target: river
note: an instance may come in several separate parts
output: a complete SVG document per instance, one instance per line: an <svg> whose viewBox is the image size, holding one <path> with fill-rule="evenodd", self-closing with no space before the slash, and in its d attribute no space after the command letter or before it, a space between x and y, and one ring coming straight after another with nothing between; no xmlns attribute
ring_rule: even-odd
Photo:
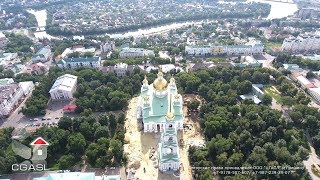
<svg viewBox="0 0 320 180"><path fill-rule="evenodd" d="M35 32L34 35L37 39L41 39L45 38L50 39L57 39L57 38L46 33L45 29L47 17L47 11L45 10L36 11L34 10L28 10L26 11L34 15L35 15L38 25L39 28L40 26L40 32Z"/></svg>
<svg viewBox="0 0 320 180"><path fill-rule="evenodd" d="M249 0L249 2L251 1L256 2L267 3L271 5L271 10L269 16L268 15L267 19L277 19L286 17L294 14L298 9L298 8L297 4L290 4L286 3L276 2L261 0ZM294 2L291 0L289 0L289 2Z"/></svg>
<svg viewBox="0 0 320 180"><path fill-rule="evenodd" d="M167 25L159 26L146 29L142 29L130 31L126 33L120 34L108 34L109 36L113 38L124 37L131 37L129 36L137 37L145 35L157 34L184 27L193 24L200 24L206 21L191 21L189 22L178 23L174 23ZM295 4L282 3L278 2L274 2L262 0L248 0L248 2L260 2L267 3L271 5L271 10L269 15L266 19L273 19L286 17L294 14L298 9L297 5ZM34 11L36 10L28 10L28 12L35 15L39 27L45 27L46 24L47 14L46 10ZM36 38L46 38L50 39L55 38L44 31L40 32L35 32L34 34Z"/></svg>

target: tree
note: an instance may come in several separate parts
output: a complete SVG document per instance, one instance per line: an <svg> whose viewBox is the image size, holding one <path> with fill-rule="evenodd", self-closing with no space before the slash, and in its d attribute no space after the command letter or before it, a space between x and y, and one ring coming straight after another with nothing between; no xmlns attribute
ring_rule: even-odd
<svg viewBox="0 0 320 180"><path fill-rule="evenodd" d="M94 53L90 52L85 52L83 55L83 57L93 57L94 55Z"/></svg>
<svg viewBox="0 0 320 180"><path fill-rule="evenodd" d="M238 94L247 94L251 92L252 90L252 83L250 81L246 80L246 81L239 83L239 87Z"/></svg>
<svg viewBox="0 0 320 180"><path fill-rule="evenodd" d="M113 154L115 158L118 162L121 162L123 153L123 147L121 141L117 140L113 140L113 138L110 142L110 147Z"/></svg>
<svg viewBox="0 0 320 180"><path fill-rule="evenodd" d="M271 105L272 101L272 97L268 94L263 94L262 98L261 99L263 103L263 104L270 105Z"/></svg>
<svg viewBox="0 0 320 180"><path fill-rule="evenodd" d="M94 134L95 139L98 139L102 137L109 137L109 130L107 126L101 126L97 128Z"/></svg>
<svg viewBox="0 0 320 180"><path fill-rule="evenodd" d="M74 155L80 156L79 155L83 154L84 150L85 150L86 142L84 136L80 133L73 133L73 135L72 133L68 139L67 147L68 151Z"/></svg>
<svg viewBox="0 0 320 180"><path fill-rule="evenodd" d="M220 154L229 150L232 146L232 141L229 139L223 138L222 135L218 134L216 137L211 139L209 143L208 141L208 149L210 153L211 154L209 155L214 157L218 154Z"/></svg>
<svg viewBox="0 0 320 180"><path fill-rule="evenodd" d="M187 108L191 110L198 110L198 108L200 104L201 103L197 100L193 100L187 104Z"/></svg>
<svg viewBox="0 0 320 180"><path fill-rule="evenodd" d="M63 155L63 157L62 155L58 161L59 165L59 169L68 169L74 165L75 161L75 160L74 156L70 155Z"/></svg>
<svg viewBox="0 0 320 180"><path fill-rule="evenodd" d="M214 180L215 179L211 171L207 169L208 170L203 170L205 171L201 172L199 177L197 178L200 180Z"/></svg>
<svg viewBox="0 0 320 180"><path fill-rule="evenodd" d="M72 119L68 117L65 117L65 116L61 118L58 123L58 127L65 130L72 130Z"/></svg>
<svg viewBox="0 0 320 180"><path fill-rule="evenodd" d="M285 106L292 107L290 106L294 105L294 99L292 97L288 96L285 96L281 97L281 104Z"/></svg>

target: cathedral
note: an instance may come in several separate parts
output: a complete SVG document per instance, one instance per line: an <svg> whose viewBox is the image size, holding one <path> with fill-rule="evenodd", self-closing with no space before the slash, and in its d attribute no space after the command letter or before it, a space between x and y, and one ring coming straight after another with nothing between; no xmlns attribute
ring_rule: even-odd
<svg viewBox="0 0 320 180"><path fill-rule="evenodd" d="M158 153L159 167L160 171L167 172L175 171L179 170L180 164L179 148L178 144L177 135L177 131L183 129L183 123L184 117L182 108L183 104L181 95L177 93L177 89L175 79L171 78L169 84L163 76L163 74L160 70L156 78L152 84L148 84L146 77L143 81L143 84L141 88L141 92L139 110L141 115L143 127L145 133L161 133L161 137L158 148Z"/></svg>

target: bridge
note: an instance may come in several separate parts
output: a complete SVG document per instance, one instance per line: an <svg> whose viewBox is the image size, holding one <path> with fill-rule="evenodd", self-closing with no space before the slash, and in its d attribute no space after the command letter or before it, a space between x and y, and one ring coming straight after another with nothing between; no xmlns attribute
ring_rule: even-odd
<svg viewBox="0 0 320 180"><path fill-rule="evenodd" d="M274 2L283 3L292 4L296 4L291 0L263 0L265 1Z"/></svg>
<svg viewBox="0 0 320 180"><path fill-rule="evenodd" d="M45 31L45 26L40 26L36 27L32 27L26 28L30 30L35 30L36 32L40 32Z"/></svg>

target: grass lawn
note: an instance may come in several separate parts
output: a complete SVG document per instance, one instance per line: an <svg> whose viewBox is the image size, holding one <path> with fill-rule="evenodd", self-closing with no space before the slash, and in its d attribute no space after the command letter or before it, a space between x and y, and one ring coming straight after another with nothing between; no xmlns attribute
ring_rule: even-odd
<svg viewBox="0 0 320 180"><path fill-rule="evenodd" d="M277 43L269 42L265 44L265 49L271 49L275 48L279 48L283 45L281 43Z"/></svg>
<svg viewBox="0 0 320 180"><path fill-rule="evenodd" d="M264 89L265 93L270 95L272 97L279 103L281 102L281 96L272 86L268 86L270 87L267 87Z"/></svg>

